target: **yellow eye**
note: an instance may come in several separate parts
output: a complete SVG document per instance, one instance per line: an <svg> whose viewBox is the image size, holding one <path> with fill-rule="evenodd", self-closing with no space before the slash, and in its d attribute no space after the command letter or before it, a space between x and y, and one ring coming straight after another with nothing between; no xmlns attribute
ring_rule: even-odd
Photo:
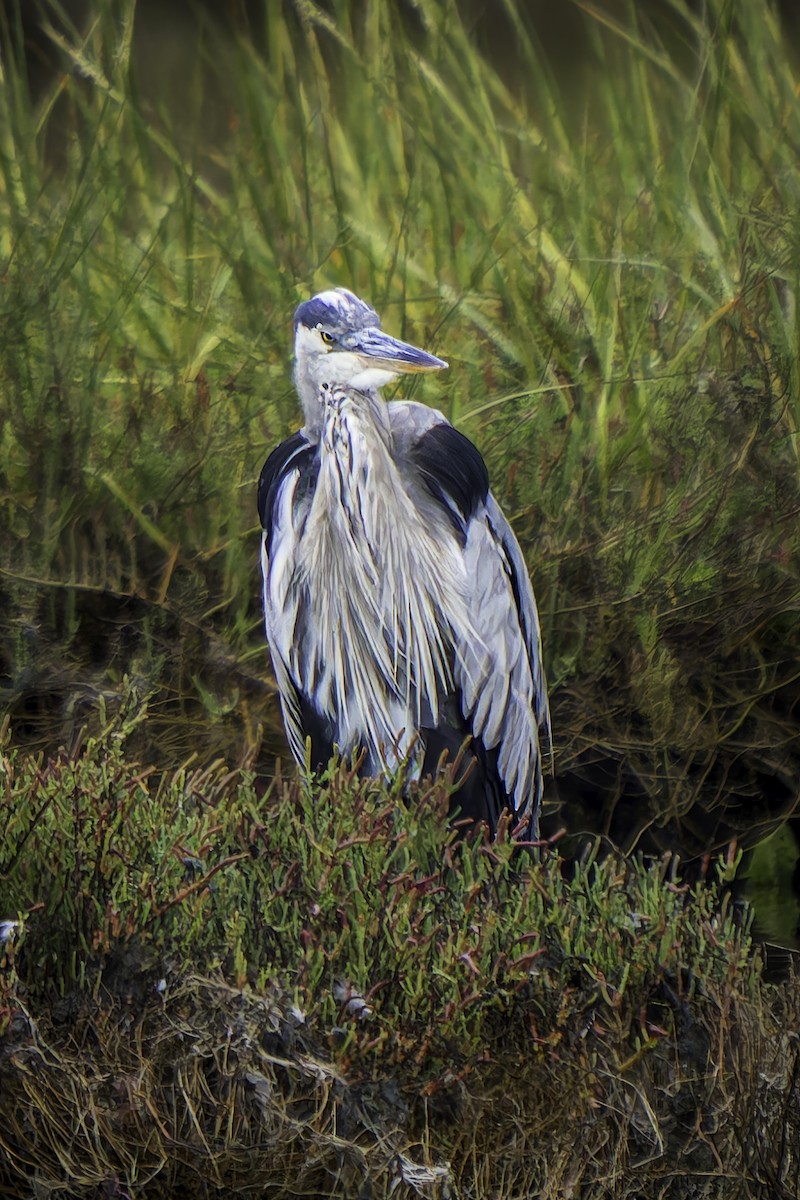
<svg viewBox="0 0 800 1200"><path fill-rule="evenodd" d="M320 335L322 340L324 344L328 345L332 345L335 340L333 335L328 332L324 330L320 330Z"/></svg>

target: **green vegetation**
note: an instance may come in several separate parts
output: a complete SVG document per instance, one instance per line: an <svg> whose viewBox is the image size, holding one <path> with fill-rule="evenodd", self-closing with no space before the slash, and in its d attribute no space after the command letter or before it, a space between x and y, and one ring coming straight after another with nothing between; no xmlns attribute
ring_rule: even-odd
<svg viewBox="0 0 800 1200"><path fill-rule="evenodd" d="M479 445L530 563L542 612L561 796L548 801L548 828L600 832L628 852L678 849L685 860L728 845L754 845L794 811L798 795L800 418L800 88L785 36L765 0L661 5L654 25L636 3L570 9L575 58L559 69L541 49L520 2L497 7L501 44L490 54L452 0L269 4L250 30L202 17L149 29L131 0L106 0L79 31L56 0L38 8L51 70L31 76L22 53L33 6L19 2L0 14L0 698L7 716L0 796L0 918L21 921L0 961L0 1191L38 1170L42 1187L63 1195L169 1195L203 1178L211 1189L304 1194L411 1194L684 1196L687 1174L711 1197L797 1194L796 993L763 987L741 930L710 885L689 896L671 866L582 856L567 878L554 858L532 866L513 847L444 846L441 786L410 809L338 767L313 795L274 771L283 743L261 628L254 491L265 453L300 421L290 378L290 317L296 303L322 286L345 284L371 300L390 330L445 356L452 368L413 393L445 411Z"/></svg>
<svg viewBox="0 0 800 1200"><path fill-rule="evenodd" d="M686 1177L718 1176L722 1195L758 1195L761 1182L791 1177L797 1052L776 1033L800 1019L797 989L784 988L766 1005L747 931L713 886L680 887L672 864L585 859L566 881L555 854L535 863L529 850L502 836L496 843L457 841L444 820L449 796L444 782L404 803L340 765L312 792L296 782L276 781L268 795L258 796L250 776L205 768L155 781L130 763L124 742L145 714L132 706L98 738L42 764L14 750L4 756L0 908L21 914L0 958L0 1185L6 1192L32 1176L40 1189L88 1197L117 1182L137 1196L188 1194L202 1177L214 1194L353 1195L368 1181L374 1192L449 1196L558 1194L570 1184L600 1197L612 1178L624 1194L685 1195ZM680 1188L670 1182L680 1160Z"/></svg>
<svg viewBox="0 0 800 1200"><path fill-rule="evenodd" d="M759 926L781 945L788 946L795 944L800 923L800 898L793 884L792 875L798 849L787 826L783 826L759 845L742 873L747 879L747 895L756 912Z"/></svg>

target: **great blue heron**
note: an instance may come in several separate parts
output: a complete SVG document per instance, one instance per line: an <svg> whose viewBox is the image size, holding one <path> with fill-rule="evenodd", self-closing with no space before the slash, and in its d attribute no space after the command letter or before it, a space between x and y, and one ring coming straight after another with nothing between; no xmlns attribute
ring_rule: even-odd
<svg viewBox="0 0 800 1200"><path fill-rule="evenodd" d="M306 424L271 453L261 473L257 503L263 528L262 565L266 630L291 751L302 765L307 762L306 739L310 737L312 769L326 765L336 747L343 756L362 753L364 774L388 774L404 760L419 778L434 772L445 751L453 762L466 742L465 775L452 803L462 816L487 823L493 834L505 807L530 838L537 837L542 778L540 742L549 741L549 717L536 603L520 548L489 487L487 469L477 449L438 412L411 401L384 402L379 390L400 373L442 370L448 363L382 332L376 312L351 292L337 287L299 305L294 316L295 381Z"/></svg>

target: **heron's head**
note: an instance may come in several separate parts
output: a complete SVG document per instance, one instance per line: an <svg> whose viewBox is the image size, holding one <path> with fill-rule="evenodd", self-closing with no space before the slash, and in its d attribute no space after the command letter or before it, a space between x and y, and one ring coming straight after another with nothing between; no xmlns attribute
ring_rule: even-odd
<svg viewBox="0 0 800 1200"><path fill-rule="evenodd" d="M307 417L323 383L351 387L364 392L380 388L401 373L415 373L446 368L448 363L421 349L392 337L381 330L379 317L370 306L346 289L338 288L320 293L297 308L294 319L295 377Z"/></svg>

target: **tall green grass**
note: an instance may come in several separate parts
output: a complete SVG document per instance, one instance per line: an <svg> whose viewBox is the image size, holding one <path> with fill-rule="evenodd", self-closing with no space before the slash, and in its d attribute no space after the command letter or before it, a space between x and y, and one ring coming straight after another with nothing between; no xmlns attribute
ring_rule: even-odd
<svg viewBox="0 0 800 1200"><path fill-rule="evenodd" d="M486 453L495 487L523 541L541 601L561 773L603 754L624 762L674 817L689 809L709 773L720 791L729 765L756 748L749 788L767 771L788 779L786 715L797 701L798 322L797 318L800 107L789 50L770 5L711 0L698 15L675 3L658 28L632 3L614 17L584 4L580 68L561 74L544 56L522 5L506 2L509 66L485 56L455 3L424 0L411 11L391 3L269 6L251 31L198 19L162 45L126 1L98 6L87 30L74 29L56 2L40 6L57 69L43 93L30 96L17 19L7 18L0 104L0 315L2 590L11 629L3 662L9 705L25 708L36 688L115 690L124 671L192 720L172 733L167 758L189 753L202 727L246 715L213 746L255 745L259 724L276 725L260 629L253 488L264 454L299 421L290 378L290 317L295 304L319 287L345 283L375 303L389 328L448 357L452 370L413 393L444 409Z"/></svg>

